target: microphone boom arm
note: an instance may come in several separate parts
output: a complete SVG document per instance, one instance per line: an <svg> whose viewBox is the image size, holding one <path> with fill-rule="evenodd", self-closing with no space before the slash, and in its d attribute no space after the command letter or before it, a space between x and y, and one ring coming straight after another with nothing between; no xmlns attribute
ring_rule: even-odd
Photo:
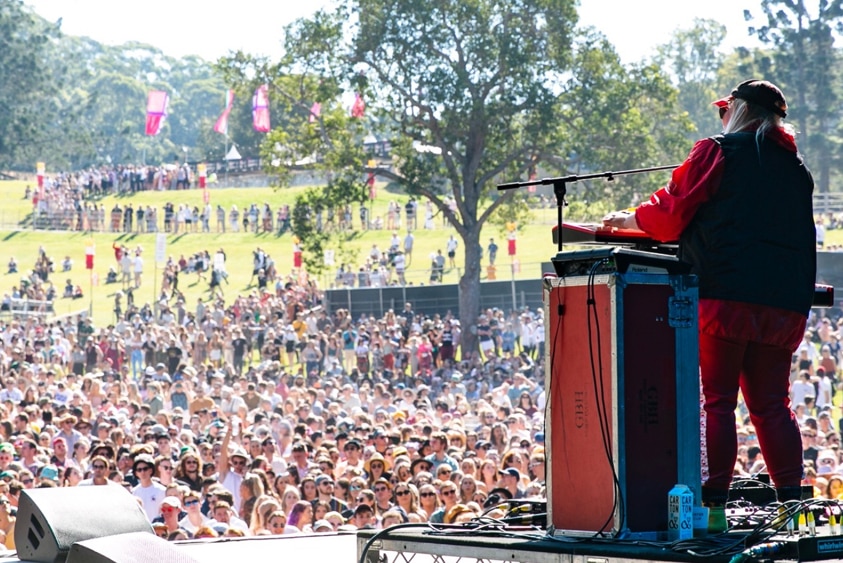
<svg viewBox="0 0 843 563"><path fill-rule="evenodd" d="M609 181L613 180L615 176L627 175L674 169L680 165L667 165L663 166L617 171L610 171L598 173L547 178L522 182L512 182L497 185L497 190L503 191L538 185L553 185L557 206L557 223L558 237L557 244L559 253L563 247L562 233L563 219L563 208L566 204L565 199L567 192L567 184L581 180L601 178L605 178Z"/></svg>

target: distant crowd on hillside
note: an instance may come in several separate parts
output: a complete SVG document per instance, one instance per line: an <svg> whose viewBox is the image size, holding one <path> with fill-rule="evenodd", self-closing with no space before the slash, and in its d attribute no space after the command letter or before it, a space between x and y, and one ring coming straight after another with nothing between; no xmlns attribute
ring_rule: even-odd
<svg viewBox="0 0 843 563"><path fill-rule="evenodd" d="M267 203L255 202L244 208L213 206L207 202L190 205L136 206L130 202L109 208L97 201L104 196L119 194L127 195L140 192L185 190L196 187L195 171L186 163L160 166L108 165L71 173L64 172L43 176L42 187L27 186L24 197L33 203L32 226L37 229L54 230L134 233L155 232L179 233L194 232L243 232L283 234L290 230L293 215L289 206L271 206ZM403 230L432 229L448 226L444 215L429 202L421 204L412 196L405 201L391 200L383 214L375 213L366 203L333 208L312 210L312 216L319 229L343 231L366 230ZM537 208L546 208L555 205L550 197L539 195L531 199L530 204ZM456 216L459 212L456 200L449 195L444 202Z"/></svg>

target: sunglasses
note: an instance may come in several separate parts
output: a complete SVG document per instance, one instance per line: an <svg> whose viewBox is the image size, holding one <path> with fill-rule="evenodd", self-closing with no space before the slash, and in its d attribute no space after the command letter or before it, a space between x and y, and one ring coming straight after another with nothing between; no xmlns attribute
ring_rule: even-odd
<svg viewBox="0 0 843 563"><path fill-rule="evenodd" d="M91 467L95 470L102 470L106 469L106 466L101 464L95 464Z"/></svg>
<svg viewBox="0 0 843 563"><path fill-rule="evenodd" d="M184 504L186 507L190 506L199 505L199 500L197 499L193 499L195 500L188 500L184 502Z"/></svg>
<svg viewBox="0 0 843 563"><path fill-rule="evenodd" d="M718 108L719 118L722 120L728 110L728 106L726 107L722 107Z"/></svg>
<svg viewBox="0 0 843 563"><path fill-rule="evenodd" d="M365 497L361 497L363 496L359 497L358 497L355 499L357 503L363 503L367 501L368 499Z"/></svg>
<svg viewBox="0 0 843 563"><path fill-rule="evenodd" d="M158 467L160 470L171 471L172 471L173 468L170 466L164 466L162 465Z"/></svg>
<svg viewBox="0 0 843 563"><path fill-rule="evenodd" d="M246 462L241 460L232 460L231 463L232 465L237 466L245 466L246 464Z"/></svg>
<svg viewBox="0 0 843 563"><path fill-rule="evenodd" d="M270 527L277 528L282 528L286 527L286 522L280 522L276 521L270 523Z"/></svg>
<svg viewBox="0 0 843 563"><path fill-rule="evenodd" d="M198 465L198 461L196 460L191 459L189 460L185 460L185 465Z"/></svg>
<svg viewBox="0 0 843 563"><path fill-rule="evenodd" d="M144 467L139 467L135 468L135 472L138 473L149 471L152 471L152 467L146 466Z"/></svg>
<svg viewBox="0 0 843 563"><path fill-rule="evenodd" d="M375 489L374 487L374 492L381 492L388 491L388 488L386 487L376 487Z"/></svg>
<svg viewBox="0 0 843 563"><path fill-rule="evenodd" d="M433 492L422 492L421 494L420 492L420 497L435 497L437 493Z"/></svg>
<svg viewBox="0 0 843 563"><path fill-rule="evenodd" d="M449 496L457 494L455 489L448 489L450 490L446 490L440 491L440 492L442 496Z"/></svg>
<svg viewBox="0 0 843 563"><path fill-rule="evenodd" d="M34 479L25 479L21 481L24 485L29 485L33 483L34 483Z"/></svg>
<svg viewBox="0 0 843 563"><path fill-rule="evenodd" d="M358 491L362 489L362 487L358 485L352 485L348 488L353 491Z"/></svg>
<svg viewBox="0 0 843 563"><path fill-rule="evenodd" d="M397 496L405 496L410 494L410 491L408 490L404 490L400 491L396 491L395 494Z"/></svg>

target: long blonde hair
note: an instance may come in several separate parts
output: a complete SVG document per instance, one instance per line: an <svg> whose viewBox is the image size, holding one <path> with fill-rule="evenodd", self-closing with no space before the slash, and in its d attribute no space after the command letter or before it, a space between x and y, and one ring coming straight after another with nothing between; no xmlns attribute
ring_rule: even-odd
<svg viewBox="0 0 843 563"><path fill-rule="evenodd" d="M783 118L771 111L757 104L749 103L739 98L733 98L730 104L730 114L729 119L724 128L724 134L735 133L747 130L757 126L756 133L756 142L759 143L769 131L775 128L783 129L785 133L794 136L795 131L792 125L783 123Z"/></svg>

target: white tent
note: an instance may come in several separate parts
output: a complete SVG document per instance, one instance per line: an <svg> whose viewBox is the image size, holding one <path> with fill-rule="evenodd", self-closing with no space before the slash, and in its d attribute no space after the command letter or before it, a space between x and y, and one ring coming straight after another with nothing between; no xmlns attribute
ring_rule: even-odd
<svg viewBox="0 0 843 563"><path fill-rule="evenodd" d="M242 158L235 145L233 143L230 149L224 158L226 161L239 160Z"/></svg>

